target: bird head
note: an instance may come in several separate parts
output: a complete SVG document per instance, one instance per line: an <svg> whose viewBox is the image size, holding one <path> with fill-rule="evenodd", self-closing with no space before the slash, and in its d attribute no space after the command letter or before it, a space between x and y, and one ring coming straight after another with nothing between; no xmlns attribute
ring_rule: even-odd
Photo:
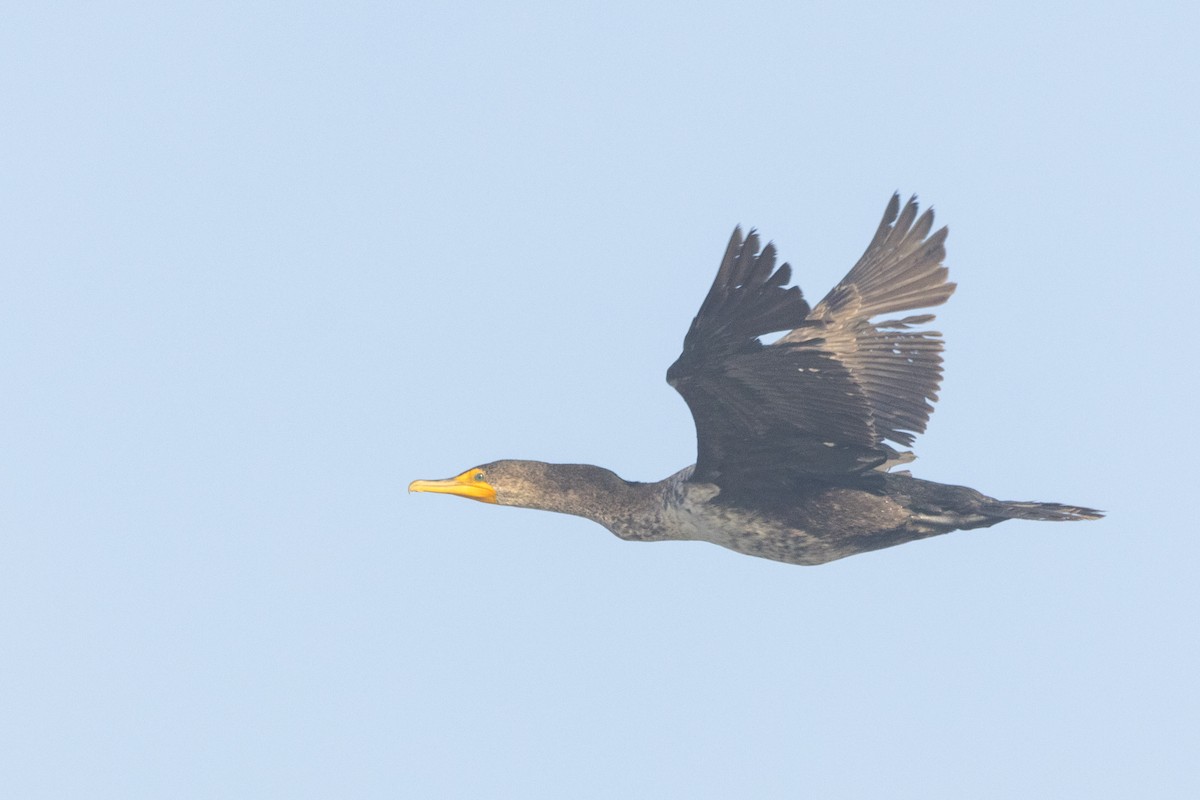
<svg viewBox="0 0 1200 800"><path fill-rule="evenodd" d="M449 494L494 504L576 513L582 508L589 507L597 495L618 490L627 484L610 471L589 465L569 465L520 460L500 460L471 468L451 478L440 480L416 480L409 484L408 491Z"/></svg>

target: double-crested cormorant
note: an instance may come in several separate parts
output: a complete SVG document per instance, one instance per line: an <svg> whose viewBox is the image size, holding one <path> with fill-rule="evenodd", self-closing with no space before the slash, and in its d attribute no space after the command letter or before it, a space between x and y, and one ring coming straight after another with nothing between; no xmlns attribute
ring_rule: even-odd
<svg viewBox="0 0 1200 800"><path fill-rule="evenodd" d="M915 196L901 209L899 195L893 195L878 229L860 260L814 309L809 306L798 287L786 287L792 273L787 263L775 268L775 247L735 228L716 277L685 338L682 354L667 371L667 381L681 393L694 417L698 442L697 463L657 483L629 482L598 466L503 460L475 467L451 479L410 483L410 491L448 493L486 502L574 514L594 520L627 541L703 540L743 553L790 563L811 565L957 530L986 527L1008 519L1063 521L1100 518L1101 513L1089 508L1049 503L1000 501L969 488L926 481L889 468L913 460L912 452L899 452L885 442L908 446L925 429L942 375L942 335L923 328L934 316L926 314L874 322L876 316L931 307L947 301L955 287L943 265L947 227L932 233L932 209L919 216ZM759 336L787 332L769 345Z"/></svg>

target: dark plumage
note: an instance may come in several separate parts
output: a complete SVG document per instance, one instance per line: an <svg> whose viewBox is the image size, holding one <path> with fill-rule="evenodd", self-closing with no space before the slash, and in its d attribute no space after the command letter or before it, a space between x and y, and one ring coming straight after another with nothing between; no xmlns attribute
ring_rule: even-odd
<svg viewBox="0 0 1200 800"><path fill-rule="evenodd" d="M667 380L684 397L696 422L698 445L697 463L657 483L631 483L600 467L506 460L480 466L445 481L414 481L409 490L455 494L489 502L575 514L597 521L625 540L706 540L744 553L796 564L815 564L960 529L986 527L1008 519L1061 520L1097 519L1102 513L1087 508L1048 503L998 501L969 488L924 481L889 468L914 458L888 444L907 446L926 428L942 375L942 335L921 327L934 319L929 313L874 322L876 316L932 307L945 302L955 290L944 266L946 227L933 232L933 211L919 215L915 197L903 206L894 194L874 238L848 275L813 308L790 282L789 264L776 265L773 244L760 248L758 235L735 229L714 281L685 338L682 354L667 371ZM773 344L764 344L759 337L785 331Z"/></svg>

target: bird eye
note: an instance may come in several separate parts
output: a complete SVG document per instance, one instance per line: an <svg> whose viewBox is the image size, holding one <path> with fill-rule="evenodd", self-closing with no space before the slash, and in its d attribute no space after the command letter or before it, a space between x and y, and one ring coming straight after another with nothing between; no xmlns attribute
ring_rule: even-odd
<svg viewBox="0 0 1200 800"><path fill-rule="evenodd" d="M484 480L484 476L483 472L477 472L474 476L474 480L477 481L482 481Z"/></svg>

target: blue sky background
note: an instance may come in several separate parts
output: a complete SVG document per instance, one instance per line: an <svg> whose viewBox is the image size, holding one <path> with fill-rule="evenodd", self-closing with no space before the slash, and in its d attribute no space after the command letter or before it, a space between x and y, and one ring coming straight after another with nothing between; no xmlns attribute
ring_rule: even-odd
<svg viewBox="0 0 1200 800"><path fill-rule="evenodd" d="M15 4L0 25L0 661L0 768L7 796L27 798L348 797L1195 797L1200 790L1200 581L1194 469L1196 240L1200 177L1195 4L638 4L241 3ZM951 228L948 264L961 289L938 316L949 345L941 404L917 450L916 474L999 496L1102 506L1110 518L1086 525L1009 522L806 569L753 559L702 543L628 544L584 520L404 492L405 484L505 456L602 464L630 479L657 480L694 459L694 431L684 403L663 381L735 223L758 227L794 266L809 299L817 300L861 254L892 191L917 192Z"/></svg>

